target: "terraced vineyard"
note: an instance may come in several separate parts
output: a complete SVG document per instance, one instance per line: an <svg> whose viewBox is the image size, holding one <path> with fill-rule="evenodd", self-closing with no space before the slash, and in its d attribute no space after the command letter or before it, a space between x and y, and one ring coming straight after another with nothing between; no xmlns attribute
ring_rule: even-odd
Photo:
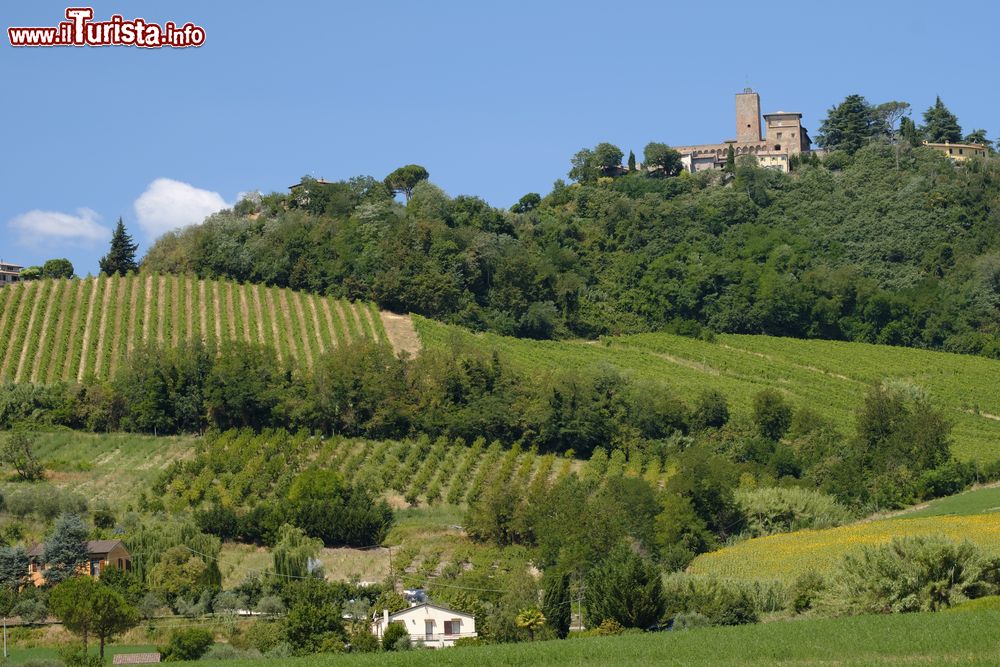
<svg viewBox="0 0 1000 667"><path fill-rule="evenodd" d="M387 340L385 327L376 306L257 285L242 285L229 281L207 281L188 276L169 275L101 276L97 278L24 282L0 289L0 382L52 383L60 380L78 381L89 375L101 378L109 377L136 346L152 341L169 346L195 339L211 342L239 340L259 342L274 346L280 359L293 359L308 364L326 351L355 339Z"/></svg>
<svg viewBox="0 0 1000 667"><path fill-rule="evenodd" d="M714 342L664 334L648 334L604 338L599 341L536 341L475 333L415 316L414 321L424 346L429 349L464 345L499 349L522 369L534 373L609 365L634 378L667 384L690 405L702 389L715 388L726 394L736 417L749 415L754 395L766 386L780 390L795 405L805 405L825 416L846 433L853 432L856 411L868 387L879 380L893 378L911 381L925 388L953 422L954 451L959 458L992 462L1000 457L1000 393L997 389L1000 362L980 357L857 343L739 335L718 335Z"/></svg>

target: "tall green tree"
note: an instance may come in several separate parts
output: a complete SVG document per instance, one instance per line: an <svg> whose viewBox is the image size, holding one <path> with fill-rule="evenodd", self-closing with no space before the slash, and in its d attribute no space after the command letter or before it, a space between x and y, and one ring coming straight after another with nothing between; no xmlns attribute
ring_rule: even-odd
<svg viewBox="0 0 1000 667"><path fill-rule="evenodd" d="M402 192L408 202L415 186L419 183L429 178L429 172L422 166L414 164L410 164L399 168L390 173L384 180L385 185L394 195Z"/></svg>
<svg viewBox="0 0 1000 667"><path fill-rule="evenodd" d="M116 274L123 276L127 274L138 270L138 265L135 258L138 245L127 232L122 219L120 217L112 236L109 252L99 260L100 271L108 276Z"/></svg>
<svg viewBox="0 0 1000 667"><path fill-rule="evenodd" d="M282 577L298 579L304 578L312 575L318 561L318 557L323 545L322 539L308 537L305 532L300 528L285 524L279 528L276 544L272 550L273 566L275 573Z"/></svg>
<svg viewBox="0 0 1000 667"><path fill-rule="evenodd" d="M667 145L659 142L649 142L644 149L644 160L648 168L654 168L653 174L661 176L675 176L680 173L682 166L680 153Z"/></svg>
<svg viewBox="0 0 1000 667"><path fill-rule="evenodd" d="M926 140L932 143L941 143L945 142L956 143L962 141L962 131L957 118L944 104L938 95L934 104L923 113L924 123L921 129Z"/></svg>
<svg viewBox="0 0 1000 667"><path fill-rule="evenodd" d="M594 147L594 161L595 165L600 171L602 175L613 175L615 171L621 167L621 163L624 156L623 151L618 147L607 142L603 142Z"/></svg>
<svg viewBox="0 0 1000 667"><path fill-rule="evenodd" d="M81 636L85 652L91 633L98 638L100 645L99 654L103 665L106 640L137 625L139 621L138 611L126 602L120 594L90 577L76 577L60 584L51 591L48 601L51 612L62 621L64 626L71 631Z"/></svg>
<svg viewBox="0 0 1000 667"><path fill-rule="evenodd" d="M630 149L627 163L629 172L636 172L636 160L634 152Z"/></svg>
<svg viewBox="0 0 1000 667"><path fill-rule="evenodd" d="M550 567L550 571L546 571L542 581L544 596L541 610L544 616L546 623L560 639L566 638L569 633L572 612L570 590L570 575Z"/></svg>
<svg viewBox="0 0 1000 667"><path fill-rule="evenodd" d="M657 623L664 609L661 573L652 562L636 553L627 544L622 543L609 552L602 564L592 570L587 578L585 597L588 615L592 625L597 625L606 620L613 620L628 628L645 628Z"/></svg>
<svg viewBox="0 0 1000 667"><path fill-rule="evenodd" d="M15 430L8 435L0 452L0 463L11 466L22 481L32 482L44 479L44 467L34 453L34 444L31 436L23 431Z"/></svg>
<svg viewBox="0 0 1000 667"><path fill-rule="evenodd" d="M47 568L44 574L47 584L57 584L74 576L77 567L87 564L88 558L87 542L89 531L82 518L78 514L64 513L58 517L52 533L46 541L43 550L43 560Z"/></svg>
<svg viewBox="0 0 1000 667"><path fill-rule="evenodd" d="M821 123L817 137L817 145L830 150L842 150L852 154L866 145L882 129L876 117L875 110L862 95L853 94L846 97L844 101L829 110L827 116Z"/></svg>
<svg viewBox="0 0 1000 667"><path fill-rule="evenodd" d="M907 143L912 147L920 146L921 142L921 136L920 131L912 119L905 116L900 119L899 128L899 134L900 138L903 142Z"/></svg>
<svg viewBox="0 0 1000 667"><path fill-rule="evenodd" d="M0 547L0 586L15 592L19 591L23 585L27 582L29 569L29 558L24 548L20 545Z"/></svg>
<svg viewBox="0 0 1000 667"><path fill-rule="evenodd" d="M42 267L42 277L47 278L72 278L74 275L74 268L72 264L68 259L62 258L47 260Z"/></svg>

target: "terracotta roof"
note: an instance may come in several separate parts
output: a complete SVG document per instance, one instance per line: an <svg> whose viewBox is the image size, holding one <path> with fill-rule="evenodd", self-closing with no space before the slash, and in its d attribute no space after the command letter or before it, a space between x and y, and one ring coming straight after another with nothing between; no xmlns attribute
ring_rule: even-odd
<svg viewBox="0 0 1000 667"><path fill-rule="evenodd" d="M115 546L121 543L121 540L95 540L87 542L87 546L88 554L97 555L106 554L112 550ZM44 549L44 544L40 543L35 543L28 549L27 554L30 557L41 557Z"/></svg>
<svg viewBox="0 0 1000 667"><path fill-rule="evenodd" d="M160 653L122 653L114 656L112 664L116 665L123 664L143 664L160 663Z"/></svg>

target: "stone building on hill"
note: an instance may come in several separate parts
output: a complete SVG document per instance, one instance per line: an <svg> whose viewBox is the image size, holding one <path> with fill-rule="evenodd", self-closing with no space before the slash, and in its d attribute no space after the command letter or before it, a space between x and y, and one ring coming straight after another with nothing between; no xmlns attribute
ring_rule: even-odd
<svg viewBox="0 0 1000 667"><path fill-rule="evenodd" d="M684 168L693 173L709 169L720 169L724 167L730 146L737 158L746 155L753 155L762 167L774 168L784 172L789 171L789 161L793 156L812 151L807 129L801 123L802 113L781 111L763 114L764 128L762 133L760 95L749 87L736 94L736 138L713 144L682 146L673 146L681 155Z"/></svg>

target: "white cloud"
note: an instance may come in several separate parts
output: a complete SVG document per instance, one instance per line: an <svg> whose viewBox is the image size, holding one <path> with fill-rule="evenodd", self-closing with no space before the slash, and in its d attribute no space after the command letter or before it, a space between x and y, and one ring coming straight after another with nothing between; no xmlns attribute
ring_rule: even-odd
<svg viewBox="0 0 1000 667"><path fill-rule="evenodd" d="M197 188L189 184L166 178L160 178L153 181L135 201L134 206L139 226L151 237L156 237L166 232L189 225L201 223L207 216L230 206L218 193Z"/></svg>
<svg viewBox="0 0 1000 667"><path fill-rule="evenodd" d="M62 241L93 242L107 239L110 235L110 229L96 223L101 217L94 211L87 208L79 208L76 215L52 211L33 210L13 218L8 223L8 227L19 233L19 241L24 244L35 245L44 242Z"/></svg>

